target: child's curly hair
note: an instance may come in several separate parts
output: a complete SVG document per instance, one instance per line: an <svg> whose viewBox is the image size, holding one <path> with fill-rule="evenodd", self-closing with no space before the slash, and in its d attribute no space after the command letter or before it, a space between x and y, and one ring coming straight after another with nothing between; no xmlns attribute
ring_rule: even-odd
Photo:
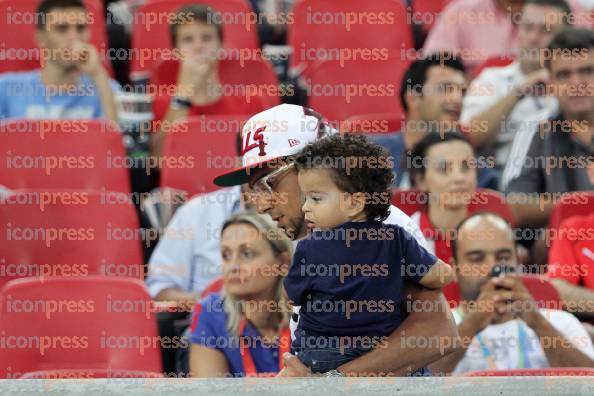
<svg viewBox="0 0 594 396"><path fill-rule="evenodd" d="M388 216L391 203L391 187L393 180L393 159L385 149L380 146L369 141L365 136L358 134L335 134L323 138L309 144L295 158L295 163L298 171L306 169L328 169L332 171L334 181L339 189L349 193L364 192L366 201L365 213L369 221L384 221Z"/></svg>

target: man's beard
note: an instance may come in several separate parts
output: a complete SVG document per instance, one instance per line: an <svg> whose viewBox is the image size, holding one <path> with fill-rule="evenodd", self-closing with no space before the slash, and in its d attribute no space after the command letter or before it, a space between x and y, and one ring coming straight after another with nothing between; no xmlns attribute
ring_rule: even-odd
<svg viewBox="0 0 594 396"><path fill-rule="evenodd" d="M305 221L303 217L301 217L296 221L290 221L289 229L284 228L282 229L289 239L293 240L297 240L306 235L304 227L305 225Z"/></svg>

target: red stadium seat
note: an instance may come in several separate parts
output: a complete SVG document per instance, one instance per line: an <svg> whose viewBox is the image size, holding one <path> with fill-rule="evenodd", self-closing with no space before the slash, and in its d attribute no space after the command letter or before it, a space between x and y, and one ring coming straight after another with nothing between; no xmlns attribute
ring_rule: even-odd
<svg viewBox="0 0 594 396"><path fill-rule="evenodd" d="M122 140L122 135L114 124L93 120L15 120L11 121L0 121L0 185L13 189L34 188L52 188L119 191L129 193L130 185L129 166Z"/></svg>
<svg viewBox="0 0 594 396"><path fill-rule="evenodd" d="M256 16L246 0L153 0L148 1L137 9L134 16L134 23L132 29L132 44L133 54L139 53L132 57L130 67L132 80L140 80L150 78L150 72L161 59L171 59L171 56L158 56L164 50L173 49L169 32L168 18L182 7L191 4L202 4L212 7L221 14L224 24L224 48L231 49L240 49L257 50L259 46L259 41L257 33ZM148 50L152 52L149 56L141 56L141 52ZM157 20L151 23L151 18Z"/></svg>
<svg viewBox="0 0 594 396"><path fill-rule="evenodd" d="M589 215L594 207L594 191L582 191L578 192L565 193L555 204L549 220L549 227L556 229L560 227L562 221L574 216L584 216Z"/></svg>
<svg viewBox="0 0 594 396"><path fill-rule="evenodd" d="M91 369L63 369L61 370L49 370L30 372L26 373L19 378L22 379L79 379L102 378L162 378L164 373L156 372L149 372L126 370Z"/></svg>
<svg viewBox="0 0 594 396"><path fill-rule="evenodd" d="M398 0L370 0L366 1L350 0L301 0L296 2L293 9L293 23L288 25L288 43L293 49L291 60L291 68L306 69L315 62L329 59L340 60L336 54L341 49L354 49L358 51L343 52L341 56L347 63L354 59L368 58L386 52L388 56L401 58L401 51L413 48L412 32L407 22L406 7ZM374 18L374 23L368 18Z"/></svg>
<svg viewBox="0 0 594 396"><path fill-rule="evenodd" d="M472 377L481 376L594 376L594 368L582 367L563 367L561 368L553 368L531 369L501 370L495 370L475 371L466 373L463 375Z"/></svg>
<svg viewBox="0 0 594 396"><path fill-rule="evenodd" d="M252 60L246 60L242 63L237 60L221 60L219 63L219 75L225 89L224 95L230 95L250 97L259 96L267 107L273 107L280 104L279 85L277 77L271 64L265 60L260 58ZM151 89L157 92L163 92L165 87L176 85L179 68L179 62L176 60L166 60L159 63L152 73L150 83Z"/></svg>
<svg viewBox="0 0 594 396"><path fill-rule="evenodd" d="M127 195L119 193L105 193L71 190L21 190L14 193L0 200L0 272L0 287L12 280L24 277L71 276L102 275L132 277L143 280L143 261L138 219L135 209Z"/></svg>
<svg viewBox="0 0 594 396"><path fill-rule="evenodd" d="M161 172L161 187L168 187L187 192L191 196L211 192L219 188L212 183L213 179L225 170L235 168L237 164L237 136L244 123L251 115L237 115L235 116L209 116L191 117L185 120L176 122L168 133L164 145L163 156L169 160L163 162Z"/></svg>
<svg viewBox="0 0 594 396"><path fill-rule="evenodd" d="M545 277L533 275L523 275L522 280L525 286L540 308L553 309L561 309L562 307L560 300L560 297L556 289ZM452 282L443 289L443 293L453 309L459 304L461 296L458 283Z"/></svg>
<svg viewBox="0 0 594 396"><path fill-rule="evenodd" d="M127 370L149 372L162 372L162 367L155 315L151 311L151 300L141 280L97 276L80 278L75 277L29 278L12 281L0 291L0 331L5 341L0 346L0 378L18 378L26 373L49 370Z"/></svg>
<svg viewBox="0 0 594 396"><path fill-rule="evenodd" d="M493 57L487 59L482 63L473 71L472 78L476 78L484 69L488 68L499 67L503 67L508 65L512 63L515 59L509 56L499 56L497 57Z"/></svg>
<svg viewBox="0 0 594 396"><path fill-rule="evenodd" d="M0 0L0 20L3 21L0 31L0 73L12 71L23 71L36 69L40 67L40 51L35 40L35 31L36 11L40 0ZM102 3L98 0L84 0L89 13L91 42L99 51L106 51L108 47L107 40L105 18ZM104 64L111 74L111 63L106 56Z"/></svg>
<svg viewBox="0 0 594 396"><path fill-rule="evenodd" d="M224 280L223 277L219 277L210 283L202 292L200 297L203 299L211 294L220 292L222 289Z"/></svg>
<svg viewBox="0 0 594 396"><path fill-rule="evenodd" d="M334 61L328 61L320 62L314 66L305 81L308 91L308 102L311 107L322 114L331 121L340 122L355 116L375 114L389 114L396 118L405 118L399 99L400 82L408 65L408 61L397 58L391 58L387 60L369 61L352 61L348 62Z"/></svg>
<svg viewBox="0 0 594 396"><path fill-rule="evenodd" d="M468 210L469 214L484 212L493 212L505 218L511 225L515 224L511 210L507 204L504 196L500 193L496 191L488 189L477 189L469 205ZM411 190L393 190L392 204L399 208L409 216L420 210L428 203L428 196L424 193L418 190L413 189Z"/></svg>
<svg viewBox="0 0 594 396"><path fill-rule="evenodd" d="M366 114L364 115L359 115L351 117L345 121L343 128L341 128L341 132L374 134L379 133L389 133L391 134L402 131L404 127L405 118L403 114L398 115L390 114Z"/></svg>

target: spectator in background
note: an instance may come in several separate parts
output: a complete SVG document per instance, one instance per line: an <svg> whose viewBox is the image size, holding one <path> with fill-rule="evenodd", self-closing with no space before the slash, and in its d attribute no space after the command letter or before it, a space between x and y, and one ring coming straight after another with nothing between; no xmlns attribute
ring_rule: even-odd
<svg viewBox="0 0 594 396"><path fill-rule="evenodd" d="M196 306L192 327L190 361L190 372L193 377L250 376L261 374L276 374L281 370L283 351L288 351L290 341L289 322L290 307L287 302L282 283L283 276L287 273L293 251L292 243L274 224L269 217L250 212L235 214L222 225L220 253L222 257L224 279L222 292L208 296Z"/></svg>
<svg viewBox="0 0 594 396"><path fill-rule="evenodd" d="M553 36L567 24L567 16L571 11L565 0L525 0L517 33L518 59L509 66L501 67L487 68L471 83L469 91L464 100L461 121L472 124L484 124L487 129L469 134L469 138L482 156L495 156L495 164L498 171L502 172L510 154L514 137L518 142L514 147L516 151L510 155L515 159L523 159L533 135L539 124L557 111L557 102L554 97L546 96L545 86L549 79L548 71L544 67L544 60L542 50L546 48Z"/></svg>
<svg viewBox="0 0 594 396"><path fill-rule="evenodd" d="M466 80L464 74L464 66L455 56L449 53L436 53L415 61L409 66L402 79L400 91L400 100L406 115L406 123L404 127L399 133L388 135L372 134L368 136L371 140L387 149L394 159L394 186L401 189L408 189L412 185L409 173L408 162L410 151L414 146L428 134L434 132L445 133L467 129L459 123L463 100L466 90ZM497 189L497 181L494 175L484 166L479 169L478 182L480 187Z"/></svg>
<svg viewBox="0 0 594 396"><path fill-rule="evenodd" d="M586 304L594 302L594 208L590 207L588 215L572 217L563 221L553 241L550 249L547 270L547 275L558 289L561 299L565 301L565 309L588 316L590 319L594 318L594 306ZM588 175L594 191L594 144L591 148L591 155L589 159ZM574 302L580 302L579 306Z"/></svg>
<svg viewBox="0 0 594 396"><path fill-rule="evenodd" d="M224 34L224 26L219 22L223 19L210 7L197 4L186 6L177 11L175 18L170 26L171 41L181 54L180 67L173 97L166 95L156 96L153 105L154 118L158 123L156 134L152 140L152 151L155 156L161 155L165 135L172 122L191 116L232 114L249 115L261 112L265 108L258 97L250 97L250 101L242 95L225 95L224 86L220 79L218 71L218 58L221 54Z"/></svg>
<svg viewBox="0 0 594 396"><path fill-rule="evenodd" d="M173 301L182 306L193 306L207 286L222 274L221 266L219 233L222 225L231 215L246 207L244 200L245 188L241 186L234 186L194 197L179 208L174 215L150 257L146 285L152 298L158 301ZM240 155L242 143L238 133L236 152Z"/></svg>
<svg viewBox="0 0 594 396"><path fill-rule="evenodd" d="M443 50L461 54L467 70L471 73L483 62L489 58L496 57L514 56L517 51L517 18L525 0L454 0L446 6L439 19L430 32L424 45L425 54ZM576 22L581 25L591 24L591 19L589 15L581 10L574 0L568 1L575 12Z"/></svg>
<svg viewBox="0 0 594 396"><path fill-rule="evenodd" d="M594 53L594 32L590 30L570 28L563 31L555 36L549 46L550 56L545 62L550 75L549 87L559 102L560 113L541 125L539 133L535 135L532 141L519 176L511 180L506 191L517 223L522 226L541 227L547 224L554 202L555 195L570 191L588 190L592 189L586 168L587 161L594 136Z"/></svg>
<svg viewBox="0 0 594 396"><path fill-rule="evenodd" d="M91 119L104 118L114 122L118 121L114 92L121 89L116 82L110 79L107 71L102 64L97 50L90 42L89 15L82 0L44 0L38 6L36 16L36 40L41 50L42 64L41 69L27 72L10 73L0 76L0 119L17 118L40 119Z"/></svg>
<svg viewBox="0 0 594 396"><path fill-rule="evenodd" d="M406 156L411 149L430 132L445 131L452 131L457 129L457 123L462 107L462 101L466 86L466 80L464 74L464 68L461 62L450 54L433 54L412 63L405 73L401 82L400 100L406 115L406 125L400 132L393 135L385 135L373 134L369 135L370 139L386 148L394 158L395 185L401 189L409 188L411 184L409 175L406 166Z"/></svg>
<svg viewBox="0 0 594 396"><path fill-rule="evenodd" d="M466 218L456 229L456 238L453 242L453 261L458 279L462 300L458 309L453 311L462 343L462 348L429 366L435 374L459 374L471 371L486 370L504 370L528 368L567 367L594 367L594 350L591 339L579 321L572 314L559 310L539 309L519 276L511 274L498 277L490 277L494 267L499 266L502 270L518 269L512 229L504 219L494 214L480 213Z"/></svg>
<svg viewBox="0 0 594 396"><path fill-rule="evenodd" d="M468 208L477 185L477 165L473 150L467 138L457 132L452 132L443 135L443 139L437 132L429 134L414 146L411 156L411 177L414 181L415 186L428 195L428 203L419 211L411 215L411 219L418 224L427 242L428 250L445 262L449 262L451 255L450 241L448 237L458 224L468 216Z"/></svg>

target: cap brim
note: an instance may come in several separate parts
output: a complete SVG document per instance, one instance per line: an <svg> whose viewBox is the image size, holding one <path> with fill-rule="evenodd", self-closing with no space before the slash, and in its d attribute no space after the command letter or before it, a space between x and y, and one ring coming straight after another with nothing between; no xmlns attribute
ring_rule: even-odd
<svg viewBox="0 0 594 396"><path fill-rule="evenodd" d="M264 164L272 161L282 157L277 157L275 158L269 158L264 161L252 164L249 166L236 169L218 176L213 179L214 184L220 187L227 187L239 185L243 184L248 183L249 177L251 173L255 168L260 167Z"/></svg>

